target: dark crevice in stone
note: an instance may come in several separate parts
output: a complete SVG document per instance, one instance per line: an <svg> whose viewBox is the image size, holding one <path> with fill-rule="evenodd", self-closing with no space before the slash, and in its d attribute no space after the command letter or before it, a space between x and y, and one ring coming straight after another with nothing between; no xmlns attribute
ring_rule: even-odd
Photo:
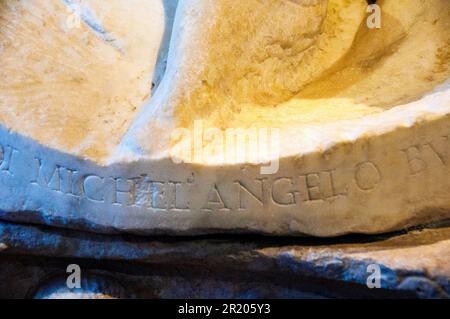
<svg viewBox="0 0 450 319"><path fill-rule="evenodd" d="M222 283L227 283L236 288L235 294L242 296L249 287L256 287L270 298L270 290L277 286L280 291L291 291L292 296L322 298L412 298L416 297L411 291L396 291L384 289L369 289L365 286L353 283L323 278L314 278L305 276L270 272L249 272L230 269L194 268L184 265L169 265L162 267L156 265L150 266L118 261L111 261L99 263L97 260L64 258L58 259L39 257L9 256L12 262L18 264L22 267L30 269L34 267L45 267L42 272L46 276L37 277L27 290L27 298L32 297L39 288L56 277L67 276L65 272L67 265L75 263L79 265L84 272L90 276L111 276L123 286L129 288L130 293L143 290L157 298L159 286L152 282L161 278L162 283L158 284L168 291L172 291L174 296L180 295L185 297L189 296L189 290L195 287L189 287L189 281L194 286L203 282L205 287L216 286L219 290ZM1 278L0 291L0 297L7 292L1 287L8 284L7 278ZM178 281L183 281L185 292L176 291ZM4 259L0 259L0 265L8 261Z"/></svg>
<svg viewBox="0 0 450 319"><path fill-rule="evenodd" d="M107 234L83 231L33 223L32 224L7 221L0 221L0 225L15 225L25 227L33 227L43 232L48 232L66 237L71 237L76 238L90 236L108 240L113 239L122 240L133 243L143 243L156 242L168 244L174 244L186 242L203 242L203 241L220 243L227 242L239 244L253 244L259 247L276 247L294 245L321 246L327 245L328 246L337 245L374 243L384 241L415 232L430 229L438 229L450 226L450 220L430 224L411 227L403 230L381 234L368 235L364 234L353 234L327 238L311 237L307 236L303 237L294 237L270 236L254 234L225 234L209 235L187 236L145 236L130 234Z"/></svg>

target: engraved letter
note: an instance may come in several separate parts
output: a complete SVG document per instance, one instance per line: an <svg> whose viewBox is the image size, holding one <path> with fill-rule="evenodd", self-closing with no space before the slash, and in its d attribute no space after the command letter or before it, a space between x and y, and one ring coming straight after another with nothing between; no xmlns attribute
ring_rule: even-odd
<svg viewBox="0 0 450 319"><path fill-rule="evenodd" d="M224 210L229 211L229 208L226 207L225 203L222 198L222 196L216 184L211 190L208 195L208 201L205 208L204 209L208 211L212 211L213 209Z"/></svg>
<svg viewBox="0 0 450 319"><path fill-rule="evenodd" d="M355 178L357 186L362 190L365 191L373 190L381 181L382 178L379 170L375 164L371 162L365 162L357 165L355 173Z"/></svg>
<svg viewBox="0 0 450 319"><path fill-rule="evenodd" d="M420 150L418 145L414 146L412 146L406 149L402 150L406 155L410 170L410 173L413 175L419 174L427 169L427 165L425 161L421 158Z"/></svg>
<svg viewBox="0 0 450 319"><path fill-rule="evenodd" d="M277 204L281 206L291 206L296 204L295 192L287 190L292 187L294 182L289 178L283 177L277 179L273 182L272 189L272 200Z"/></svg>
<svg viewBox="0 0 450 319"><path fill-rule="evenodd" d="M112 200L112 205L118 205L131 206L136 205L136 200L137 182L142 179L138 177L138 178L127 179L119 178L114 178Z"/></svg>
<svg viewBox="0 0 450 319"><path fill-rule="evenodd" d="M248 194L250 196L246 196L250 198L251 198L262 207L263 207L264 203L264 179L257 179L261 186L260 190L260 194L258 195L253 192L241 182L236 180L235 185L238 185L239 189L238 198L239 206L238 210L244 210L248 207L245 207L243 199L243 196L242 196L244 192Z"/></svg>
<svg viewBox="0 0 450 319"><path fill-rule="evenodd" d="M11 163L13 159L15 154L16 154L20 152L16 149L10 146L5 146L7 147L1 147L1 152L0 170L4 171L12 175L11 170Z"/></svg>
<svg viewBox="0 0 450 319"><path fill-rule="evenodd" d="M94 175L86 175L82 180L81 186L82 188L82 194L84 194L88 200L95 202L104 202L104 178Z"/></svg>

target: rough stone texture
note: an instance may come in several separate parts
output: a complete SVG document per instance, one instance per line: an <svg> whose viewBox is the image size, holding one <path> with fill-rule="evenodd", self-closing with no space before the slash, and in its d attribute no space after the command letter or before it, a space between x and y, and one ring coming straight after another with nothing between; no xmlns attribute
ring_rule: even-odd
<svg viewBox="0 0 450 319"><path fill-rule="evenodd" d="M192 235L210 233L251 233L281 235L335 236L352 233L380 233L450 218L450 21L448 0L381 0L382 29L368 29L366 0L183 0L178 3L171 0L114 1L86 0L76 13L68 10L74 1L4 1L0 5L0 58L5 67L1 69L0 104L0 218L17 222L30 222L109 233ZM223 139L227 129L261 129L249 147L235 141L249 136L235 131L226 151ZM81 19L79 28L67 27L77 15ZM236 153L250 155L241 159ZM153 92L151 81L157 78Z"/></svg>
<svg viewBox="0 0 450 319"><path fill-rule="evenodd" d="M119 235L109 236L35 226L14 224L2 222L0 226L0 241L2 249L0 257L0 296L17 298L50 295L64 292L67 265L75 263L81 266L87 287L91 287L91 292L100 289L100 293L109 293L111 297L164 298L310 298L350 297L363 298L383 297L390 298L448 298L450 294L450 226L444 225L379 236L354 236L337 238L333 240L308 238L297 239L244 236L238 237L228 236L191 239L175 239L151 238ZM368 265L379 264L382 271L382 289L370 289L366 287Z"/></svg>
<svg viewBox="0 0 450 319"><path fill-rule="evenodd" d="M450 294L450 226L442 226L376 236L350 236L331 239L283 237L260 237L256 235L333 237L346 234L377 234L450 219L450 2L446 0L380 0L382 29L368 28L367 0L101 0L31 0L27 1L1 0L0 6L0 199L0 297L70 298L179 297L403 297L448 298ZM73 291L65 287L65 268L75 262L83 268L83 288ZM369 265L381 266L383 288L370 290L366 285ZM195 238L181 236L210 234Z"/></svg>

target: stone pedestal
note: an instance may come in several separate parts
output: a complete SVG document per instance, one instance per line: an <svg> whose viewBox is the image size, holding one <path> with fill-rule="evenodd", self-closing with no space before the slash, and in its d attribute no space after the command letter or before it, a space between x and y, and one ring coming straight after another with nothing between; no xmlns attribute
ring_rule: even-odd
<svg viewBox="0 0 450 319"><path fill-rule="evenodd" d="M71 291L82 296L133 298L370 298L448 298L450 294L450 226L442 224L379 236L351 236L331 239L250 237L240 236L188 238L152 238L121 235L115 236L93 234L62 230L39 226L24 225L1 222L0 227L0 298L49 297L67 296L70 291L66 286L68 264L77 264L81 267L82 291ZM379 268L381 276L381 288L368 289L367 282L372 273L374 265Z"/></svg>

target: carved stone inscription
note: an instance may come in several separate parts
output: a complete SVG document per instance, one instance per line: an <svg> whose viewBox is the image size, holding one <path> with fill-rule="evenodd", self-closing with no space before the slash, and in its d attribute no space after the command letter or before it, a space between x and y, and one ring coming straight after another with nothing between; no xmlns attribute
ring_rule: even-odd
<svg viewBox="0 0 450 319"><path fill-rule="evenodd" d="M415 175L426 172L430 167L431 165L435 165L439 167L448 166L450 162L450 134L448 135L442 136L442 138L427 142L423 143L419 143L408 147L402 150L405 154L407 161L408 166L410 170L411 175Z"/></svg>
<svg viewBox="0 0 450 319"><path fill-rule="evenodd" d="M110 205L115 207L147 209L151 211L189 212L193 209L209 212L240 212L257 207L263 208L267 206L283 208L292 208L339 199L344 201L352 191L369 194L382 184L385 177L379 165L374 161L367 160L356 164L350 169L337 168L300 173L294 176L284 176L234 179L211 184L206 191L198 192L196 183L203 184L190 177L185 180L159 180L145 174L129 178L113 176L101 176L97 174L87 174L76 169L54 164L34 156L29 184L60 196L66 196L76 200L84 200L94 204ZM443 136L442 138L400 149L398 154L412 177L426 172L430 165L448 167L450 163L450 136ZM13 164L22 156L20 151L8 145L0 145L0 172L14 178ZM192 206L192 197L200 198L200 202Z"/></svg>
<svg viewBox="0 0 450 319"><path fill-rule="evenodd" d="M117 206L146 208L156 210L189 210L188 204L182 202L179 195L182 191L183 182L178 181L162 181L152 180L148 175L142 175L138 177L129 178L115 177L106 177L93 174L83 174L76 170L61 166L55 165L46 165L40 158L35 158L35 173L32 184L55 192L64 195L86 200L93 203L106 204Z"/></svg>
<svg viewBox="0 0 450 319"><path fill-rule="evenodd" d="M88 201L92 203L105 204L121 207L148 209L155 211L189 211L193 208L187 199L190 194L195 194L195 183L189 180L156 180L146 174L130 178L84 174L77 170L58 165L48 164L40 158L34 158L34 174L30 184L48 190L60 195ZM238 211L244 211L253 207L264 207L268 205L289 208L311 203L327 201L348 196L349 188L343 181L343 177L336 169L332 169L285 177L242 179L235 179L227 183L213 184L206 193L198 193L197 196L204 196L204 205L198 208L204 211L217 211L221 212ZM381 174L375 163L368 161L355 165L351 181L359 190L368 192L376 188L382 180Z"/></svg>

